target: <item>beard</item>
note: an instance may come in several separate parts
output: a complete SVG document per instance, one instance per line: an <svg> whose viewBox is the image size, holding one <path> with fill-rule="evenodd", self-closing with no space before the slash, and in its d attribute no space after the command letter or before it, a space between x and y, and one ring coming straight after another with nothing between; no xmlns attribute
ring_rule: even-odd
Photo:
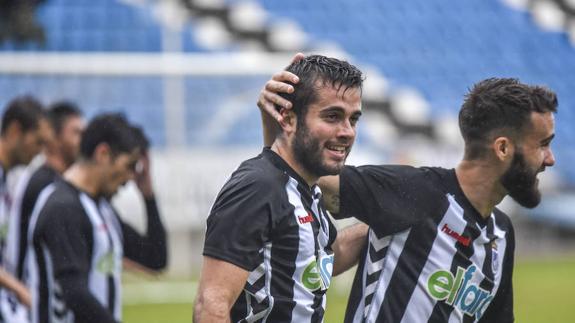
<svg viewBox="0 0 575 323"><path fill-rule="evenodd" d="M522 152L516 152L509 168L503 175L501 178L501 183L508 192L509 196L522 206L528 208L534 208L541 202L541 194L537 186L537 170L534 171L528 167Z"/></svg>
<svg viewBox="0 0 575 323"><path fill-rule="evenodd" d="M305 124L305 122L298 122L298 126L296 130L295 137L293 141L293 146L294 156L297 162L301 164L306 171L318 177L329 175L336 175L340 173L344 165L343 163L340 164L328 165L323 158L319 140L311 135L308 128Z"/></svg>

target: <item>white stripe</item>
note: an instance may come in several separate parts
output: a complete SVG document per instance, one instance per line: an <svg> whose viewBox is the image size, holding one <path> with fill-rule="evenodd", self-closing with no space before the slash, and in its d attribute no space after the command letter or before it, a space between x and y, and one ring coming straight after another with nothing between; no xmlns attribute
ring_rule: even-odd
<svg viewBox="0 0 575 323"><path fill-rule="evenodd" d="M313 314L312 308L315 296L312 291L307 290L302 283L302 277L306 268L312 261L316 261L315 252L315 237L311 223L299 224L299 242L298 253L295 262L295 269L292 278L294 282L294 299L296 303L292 311L292 322L308 322ZM304 217L308 215L301 200L301 196L297 188L299 183L294 179L290 177L285 187L290 204L294 206L294 210L293 215L297 224L299 222L297 217Z"/></svg>
<svg viewBox="0 0 575 323"><path fill-rule="evenodd" d="M261 264L249 274L247 281L250 285L252 285L260 279L265 273L265 268L263 263Z"/></svg>
<svg viewBox="0 0 575 323"><path fill-rule="evenodd" d="M103 275L97 270L98 262L104 254L108 251L109 245L108 236L103 236L99 229L104 225L100 216L99 215L99 211L95 201L90 198L83 193L79 193L79 197L80 201L91 223L93 235L92 254L91 264L88 279L89 288L93 296L103 305L107 308L108 302L108 290L107 277Z"/></svg>
<svg viewBox="0 0 575 323"><path fill-rule="evenodd" d="M463 217L464 211L451 195L446 195L450 205L443 217L437 228L438 232L427 260L419 276L416 287L408 304L401 322L415 322L423 320L430 317L436 302L427 292L427 287L429 276L434 272L438 270L450 270L454 255L457 253L456 243L458 241L441 230L445 226L461 235L466 228L467 222Z"/></svg>
<svg viewBox="0 0 575 323"><path fill-rule="evenodd" d="M269 273L266 277L265 283L265 287L267 294L269 297L269 301L268 310L266 311L266 315L262 322L262 323L266 323L269 314L272 310L274 305L274 298L271 294L271 275L272 271L271 264L271 251L273 244L270 242L264 246L264 262L267 274Z"/></svg>
<svg viewBox="0 0 575 323"><path fill-rule="evenodd" d="M389 245L392 236L385 236L379 239L373 230L369 230L369 239L370 243L374 248L377 252Z"/></svg>
<svg viewBox="0 0 575 323"><path fill-rule="evenodd" d="M385 257L380 260L374 263L370 262L372 261L367 260L367 267L366 265L368 275L371 275L376 272L382 269L384 261L385 261ZM369 258L369 253L368 256Z"/></svg>
<svg viewBox="0 0 575 323"><path fill-rule="evenodd" d="M367 296L373 293L375 290L378 284L378 281L374 281L374 282L370 284L370 285L366 287L365 291L365 295Z"/></svg>
<svg viewBox="0 0 575 323"><path fill-rule="evenodd" d="M393 236L389 245L381 275L379 279L379 285L373 297L368 315L365 322L376 322L377 316L394 271L395 268L403 250L411 229L408 229Z"/></svg>
<svg viewBox="0 0 575 323"><path fill-rule="evenodd" d="M114 258L114 274L112 275L115 287L114 310L114 317L119 320L122 318L122 296L121 277L123 260L123 239L121 225L114 210L107 200L102 197L99 202L99 207L103 220L107 225L109 234L113 245L112 249Z"/></svg>
<svg viewBox="0 0 575 323"><path fill-rule="evenodd" d="M3 262L4 268L12 274L15 275L20 251L20 242L21 210L25 191L28 186L32 174L37 168L29 168L28 166L19 179L12 199L11 207L9 211L8 232Z"/></svg>
<svg viewBox="0 0 575 323"><path fill-rule="evenodd" d="M32 300L31 317L32 322L38 322L39 320L38 313L39 315L39 297L40 275L33 244L33 236L39 216L41 210L44 206L47 200L54 190L54 186L51 184L42 190L34 207L29 224L27 233L28 247L28 251L26 257L26 261L28 269L29 278L28 285L29 286Z"/></svg>
<svg viewBox="0 0 575 323"><path fill-rule="evenodd" d="M460 311L454 310L451 314L449 318L448 323L459 323L463 322L463 317Z"/></svg>

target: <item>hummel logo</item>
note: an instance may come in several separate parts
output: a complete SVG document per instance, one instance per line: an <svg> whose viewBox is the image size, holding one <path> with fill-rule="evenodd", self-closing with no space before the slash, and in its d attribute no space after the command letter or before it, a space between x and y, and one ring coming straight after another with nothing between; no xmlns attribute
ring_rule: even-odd
<svg viewBox="0 0 575 323"><path fill-rule="evenodd" d="M467 247L470 245L471 239L468 237L464 237L458 233L454 231L447 226L445 223L441 231L444 232L450 236L454 238L459 242L466 247Z"/></svg>
<svg viewBox="0 0 575 323"><path fill-rule="evenodd" d="M299 216L297 216L298 220L300 224L303 224L315 221L314 220L313 216L309 212L308 215L303 217Z"/></svg>

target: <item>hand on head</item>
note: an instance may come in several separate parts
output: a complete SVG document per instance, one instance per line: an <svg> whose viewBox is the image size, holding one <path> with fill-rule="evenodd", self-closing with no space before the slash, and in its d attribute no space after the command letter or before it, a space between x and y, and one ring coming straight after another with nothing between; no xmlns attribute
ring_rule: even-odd
<svg viewBox="0 0 575 323"><path fill-rule="evenodd" d="M271 79L266 83L260 94L257 104L260 109L261 110L271 116L276 121L281 122L283 118L280 113L275 107L278 106L288 109L292 109L292 103L280 96L279 93L291 93L294 91L294 87L290 83L295 84L299 82L299 78L294 74L286 71L282 71L273 75ZM297 53L293 58L291 63L298 62L306 56L301 53Z"/></svg>
<svg viewBox="0 0 575 323"><path fill-rule="evenodd" d="M144 197L145 198L150 198L154 195L151 178L150 171L150 161L148 151L144 151L138 163L138 166L136 170L134 179L138 188Z"/></svg>

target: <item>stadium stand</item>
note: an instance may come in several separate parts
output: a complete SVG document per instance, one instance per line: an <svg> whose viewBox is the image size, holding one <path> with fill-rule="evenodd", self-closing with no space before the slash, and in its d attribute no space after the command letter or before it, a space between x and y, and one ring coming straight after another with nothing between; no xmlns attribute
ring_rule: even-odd
<svg viewBox="0 0 575 323"><path fill-rule="evenodd" d="M363 108L371 115L362 122L358 144L386 156L381 162L398 161L413 162L412 158L391 158L390 143L395 142L400 148L413 145L412 150L420 156L426 154L441 160L444 150L427 144L458 145L459 135L453 121L467 87L481 79L493 76L515 76L526 82L546 84L558 92L560 100L556 146L558 177L569 187L575 187L575 170L568 166L575 160L573 129L575 94L570 89L575 74L574 47L570 44L568 34L553 27L545 28L539 23L549 16L556 17L558 11L529 0L476 0L461 2L442 0L416 0L394 1L367 0L349 1L184 0L172 1L135 0L49 0L41 4L36 18L45 29L45 44L0 42L0 53L73 53L112 56L128 53L156 55L172 52L187 54L208 53L234 53L264 51L275 53L303 51L325 52L331 48L368 71ZM75 98L89 116L104 110L121 110L136 122L144 125L156 148L174 148L174 144L189 148L258 146L260 142L259 117L253 103L261 85L270 75L262 73L250 76L162 75L117 75L21 74L0 74L0 105L15 95L32 92L47 103L62 98ZM172 81L180 87L183 110L174 118L170 111L171 98L164 89ZM553 0L564 14L560 30L569 30L573 25L572 1ZM173 140L168 134L171 128L183 128L181 139ZM425 138L423 143L413 143L411 135ZM451 159L443 165L454 165Z"/></svg>
<svg viewBox="0 0 575 323"><path fill-rule="evenodd" d="M557 119L557 140L555 145L558 162L557 167L570 183L575 182L575 170L569 166L575 157L572 151L575 138L571 125L574 119L575 93L570 89L575 72L574 49L565 33L544 31L533 23L531 15L527 12L515 10L498 0L454 2L445 0L425 1L416 0L398 1L361 0L352 2L341 0L327 2L295 0L291 1L260 1L261 5L273 16L286 17L298 22L313 41L318 39L335 41L357 60L377 67L390 79L392 89L398 86L407 86L417 89L429 103L433 118L455 114L467 87L481 79L494 76L513 76L530 83L546 84L558 93L560 100L560 112Z"/></svg>

